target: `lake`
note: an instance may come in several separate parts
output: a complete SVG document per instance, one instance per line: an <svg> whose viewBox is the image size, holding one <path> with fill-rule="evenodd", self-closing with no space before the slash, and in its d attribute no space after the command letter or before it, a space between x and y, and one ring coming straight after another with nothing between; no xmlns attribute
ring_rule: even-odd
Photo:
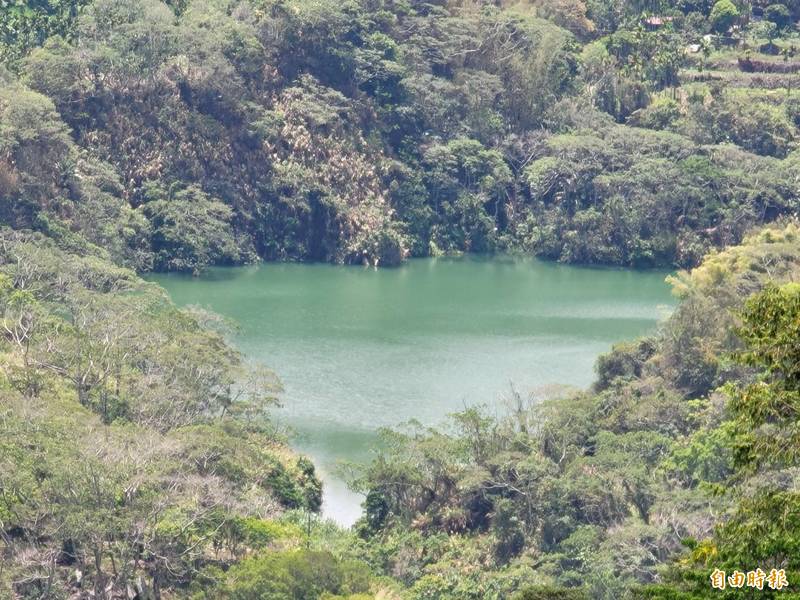
<svg viewBox="0 0 800 600"><path fill-rule="evenodd" d="M662 272L574 267L529 259L468 257L412 260L395 270L321 264L264 264L250 267L214 268L198 278L174 273L149 277L164 286L178 305L199 304L236 321L240 327L235 342L250 359L265 364L277 373L284 384L283 407L273 413L297 432L293 445L313 458L325 485L323 514L349 526L360 514L360 497L349 491L333 472L338 460L366 460L377 429L416 419L431 426L442 422L448 414L479 403L500 413L512 387L524 395L557 383L586 388L594 379L593 366L598 355L609 350L613 343L650 333L674 305Z"/></svg>

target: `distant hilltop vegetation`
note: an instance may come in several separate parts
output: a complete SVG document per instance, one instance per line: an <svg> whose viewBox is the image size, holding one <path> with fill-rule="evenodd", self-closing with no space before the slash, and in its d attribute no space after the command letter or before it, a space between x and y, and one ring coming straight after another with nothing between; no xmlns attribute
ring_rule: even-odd
<svg viewBox="0 0 800 600"><path fill-rule="evenodd" d="M0 218L12 226L63 237L75 236L104 248L116 262L140 270L201 271L206 265L239 264L261 259L396 265L408 257L446 253L512 251L573 263L643 266L694 266L709 249L738 242L750 227L796 211L796 141L800 110L796 92L796 3L762 5L726 0L641 3L597 0L524 1L515 3L315 0L180 2L102 0L18 1L5 6L0 29L0 56L5 64L0 102Z"/></svg>

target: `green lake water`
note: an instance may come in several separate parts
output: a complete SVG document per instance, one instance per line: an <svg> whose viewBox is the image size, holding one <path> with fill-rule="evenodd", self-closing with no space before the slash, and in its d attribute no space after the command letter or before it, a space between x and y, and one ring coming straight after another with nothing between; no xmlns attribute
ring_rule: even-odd
<svg viewBox="0 0 800 600"><path fill-rule="evenodd" d="M347 526L360 514L360 497L350 492L334 473L337 460L366 460L377 429L415 419L427 425L440 424L448 414L481 403L500 414L512 386L524 396L557 383L585 387L593 381L593 362L614 343L651 332L674 305L662 272L582 268L524 259L467 257L458 259L418 259L394 270L320 264L266 264L250 267L212 269L199 278L174 274L153 276L179 305L196 304L213 310L238 322L237 346L252 360L263 363L277 373L284 384L283 405L273 415L295 429L294 446L314 459L324 482L324 514Z"/></svg>

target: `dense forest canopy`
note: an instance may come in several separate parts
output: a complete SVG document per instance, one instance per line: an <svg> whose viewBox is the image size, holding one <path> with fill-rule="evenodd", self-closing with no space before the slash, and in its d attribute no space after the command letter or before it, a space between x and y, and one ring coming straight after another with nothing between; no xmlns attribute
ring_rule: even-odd
<svg viewBox="0 0 800 600"><path fill-rule="evenodd" d="M2 218L10 224L50 234L64 222L70 232L84 228L86 206L105 223L82 235L112 252L114 260L138 270L198 270L209 264L236 264L260 258L396 264L407 257L453 252L519 251L568 262L648 266L694 266L708 249L738 242L749 227L795 211L797 102L793 94L794 46L784 42L784 62L749 61L761 78L731 71L728 49L747 25L752 46L765 34L777 50L798 7L780 5L789 15L781 22L748 19L757 6L729 4L736 16L726 20L722 4L558 1L508 3L297 0L187 2L66 0L62 2L5 2L0 54L7 64L2 97ZM785 70L781 81L768 80L771 66ZM744 80L719 85L734 76Z"/></svg>
<svg viewBox="0 0 800 600"><path fill-rule="evenodd" d="M772 578L758 597L800 597L797 592L773 589L780 571L793 591L800 577L798 465L800 238L797 222L800 111L797 19L800 3L739 0L473 0L0 0L0 598L128 598L500 600L742 598L753 589L710 587L712 570L761 570ZM278 376L248 360L230 344L230 324L207 312L176 308L161 289L138 276L150 270L199 272L207 267L268 259L395 265L412 256L497 250L574 263L687 268L671 279L680 307L651 337L620 344L599 359L593 389L534 402L520 395L506 417L470 408L439 430L416 425L385 432L373 462L353 469L351 485L365 494L363 517L352 531L319 520L322 488L310 461L293 453L269 413L281 398Z"/></svg>

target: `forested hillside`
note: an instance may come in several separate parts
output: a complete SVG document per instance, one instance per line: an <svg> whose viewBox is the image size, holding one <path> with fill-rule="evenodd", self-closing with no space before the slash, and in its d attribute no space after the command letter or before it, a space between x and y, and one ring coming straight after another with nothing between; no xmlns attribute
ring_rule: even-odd
<svg viewBox="0 0 800 600"><path fill-rule="evenodd" d="M800 292L796 282L800 265L800 230L792 224L749 236L743 245L707 257L700 267L671 280L681 304L655 336L619 345L599 360L594 389L559 399L514 397L509 417L497 419L491 411L470 410L454 416L449 430L413 428L386 432L384 451L355 481L367 495L360 533L370 541L369 558L410 586L410 598L507 598L533 581L547 587L522 593L519 598L688 599L695 598L798 597L797 592L775 592L764 582L764 591L733 589L724 593L711 587L709 577L714 568L742 571L784 569L792 591L800 574L797 416L797 325L800 320Z"/></svg>
<svg viewBox="0 0 800 600"><path fill-rule="evenodd" d="M757 597L799 597L800 565L798 468L800 235L797 224L800 108L799 4L738 0L522 0L518 2L379 0L0 0L0 597L18 599L128 598L501 600L753 597L753 589L711 589L711 570L784 569L791 591L764 588ZM671 279L680 306L653 336L619 345L599 360L594 389L542 400L514 397L508 416L473 408L452 418L450 429L409 428L386 432L373 462L353 470L352 485L365 494L364 516L351 532L320 521L321 486L310 461L293 453L269 414L281 397L278 376L249 361L229 343L231 324L207 312L177 308L160 288L139 278L147 270L200 272L206 267L277 259L396 265L409 257L512 251L570 263L687 268Z"/></svg>
<svg viewBox="0 0 800 600"><path fill-rule="evenodd" d="M2 75L2 218L11 225L63 236L80 230L90 241L111 249L114 260L138 270L198 270L209 264L232 264L264 259L396 264L406 257L453 252L520 251L562 261L644 266L693 266L708 249L737 242L749 227L796 210L797 78L791 24L798 7L780 5L785 17L750 17L764 7L724 3L651 3L568 0L520 3L263 0L163 3L156 0L31 2L5 1L0 52L8 71ZM101 222L87 228L86 210Z"/></svg>

